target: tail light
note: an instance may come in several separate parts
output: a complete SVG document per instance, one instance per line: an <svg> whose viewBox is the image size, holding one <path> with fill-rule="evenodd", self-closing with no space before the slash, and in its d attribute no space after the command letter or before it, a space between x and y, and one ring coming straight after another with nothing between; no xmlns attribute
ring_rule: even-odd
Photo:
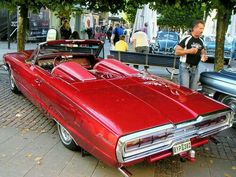
<svg viewBox="0 0 236 177"><path fill-rule="evenodd" d="M158 127L141 131L120 137L117 144L116 150L117 160L122 163L124 162L128 162L162 152L166 150L170 150L173 146L184 141L191 141L192 138L203 138L217 133L227 128L231 127L233 123L234 113L229 109L223 111L218 111L199 116L198 118L192 121L185 122L178 124L174 125L172 124L168 124Z"/></svg>
<svg viewBox="0 0 236 177"><path fill-rule="evenodd" d="M196 126L198 129L202 129L206 127L207 127L221 123L226 122L224 121L228 121L225 119L227 119L226 115L222 116L221 116L215 119L212 119L201 122L196 124Z"/></svg>
<svg viewBox="0 0 236 177"><path fill-rule="evenodd" d="M146 147L153 144L157 144L159 142L163 142L161 141L170 138L172 136L174 136L174 129L172 128L167 128L169 129L160 130L162 131L154 132L154 133L147 136L134 139L133 139L129 141L125 142L125 151L128 152L137 149L141 147Z"/></svg>

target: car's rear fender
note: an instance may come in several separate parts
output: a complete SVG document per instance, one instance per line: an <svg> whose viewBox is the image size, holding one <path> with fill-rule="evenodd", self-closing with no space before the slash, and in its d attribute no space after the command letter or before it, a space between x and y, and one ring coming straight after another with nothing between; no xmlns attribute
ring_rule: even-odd
<svg viewBox="0 0 236 177"><path fill-rule="evenodd" d="M113 166L118 166L118 163L116 157L115 150L118 138L118 136L114 134L111 130L107 129L102 123L93 118L89 115L85 113L82 118L81 115L77 115L76 118L73 123L73 126L66 123L64 119L57 118L57 120L56 121L66 128L77 145L84 149L88 152L92 154L97 158L102 160L103 161L107 164Z"/></svg>

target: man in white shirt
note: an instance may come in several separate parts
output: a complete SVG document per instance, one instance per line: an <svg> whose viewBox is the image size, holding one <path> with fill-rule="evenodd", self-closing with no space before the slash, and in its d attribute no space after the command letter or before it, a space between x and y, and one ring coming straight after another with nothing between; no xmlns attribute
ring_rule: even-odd
<svg viewBox="0 0 236 177"><path fill-rule="evenodd" d="M136 52L145 53L149 53L149 46L148 37L146 33L140 30L136 30L138 31L135 31L132 37L132 45L134 49Z"/></svg>

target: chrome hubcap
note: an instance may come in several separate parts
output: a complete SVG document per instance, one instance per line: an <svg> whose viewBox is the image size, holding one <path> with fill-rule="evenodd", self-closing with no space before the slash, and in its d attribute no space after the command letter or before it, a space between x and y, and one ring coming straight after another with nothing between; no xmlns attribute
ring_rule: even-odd
<svg viewBox="0 0 236 177"><path fill-rule="evenodd" d="M69 133L63 126L59 125L60 129L60 133L62 137L62 139L65 144L69 144L70 143L72 139Z"/></svg>
<svg viewBox="0 0 236 177"><path fill-rule="evenodd" d="M15 81L13 75L11 73L10 78L10 82L11 88L14 88L15 86Z"/></svg>

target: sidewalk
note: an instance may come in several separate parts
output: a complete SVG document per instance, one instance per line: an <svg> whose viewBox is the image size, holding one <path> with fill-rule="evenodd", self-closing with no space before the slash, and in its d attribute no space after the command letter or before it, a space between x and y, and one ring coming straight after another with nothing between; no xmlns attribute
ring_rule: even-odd
<svg viewBox="0 0 236 177"><path fill-rule="evenodd" d="M0 68L0 177L122 177L121 173L116 169L108 166L99 161L93 156L82 157L80 152L74 152L65 148L60 141L54 122L48 119L33 105L23 96L14 94L9 90L9 81L7 73ZM196 156L197 160L195 163L189 162L180 162L179 156L174 156L157 162L152 164L143 163L137 164L127 168L132 172L134 177L236 177L236 129L231 128L215 136L219 140L219 144L209 143L203 147L196 149ZM169 76L165 69L160 67L150 67L152 72L165 76ZM7 51L7 43L0 42L0 57ZM37 43L27 44L27 48L35 48ZM11 51L16 51L13 45Z"/></svg>

